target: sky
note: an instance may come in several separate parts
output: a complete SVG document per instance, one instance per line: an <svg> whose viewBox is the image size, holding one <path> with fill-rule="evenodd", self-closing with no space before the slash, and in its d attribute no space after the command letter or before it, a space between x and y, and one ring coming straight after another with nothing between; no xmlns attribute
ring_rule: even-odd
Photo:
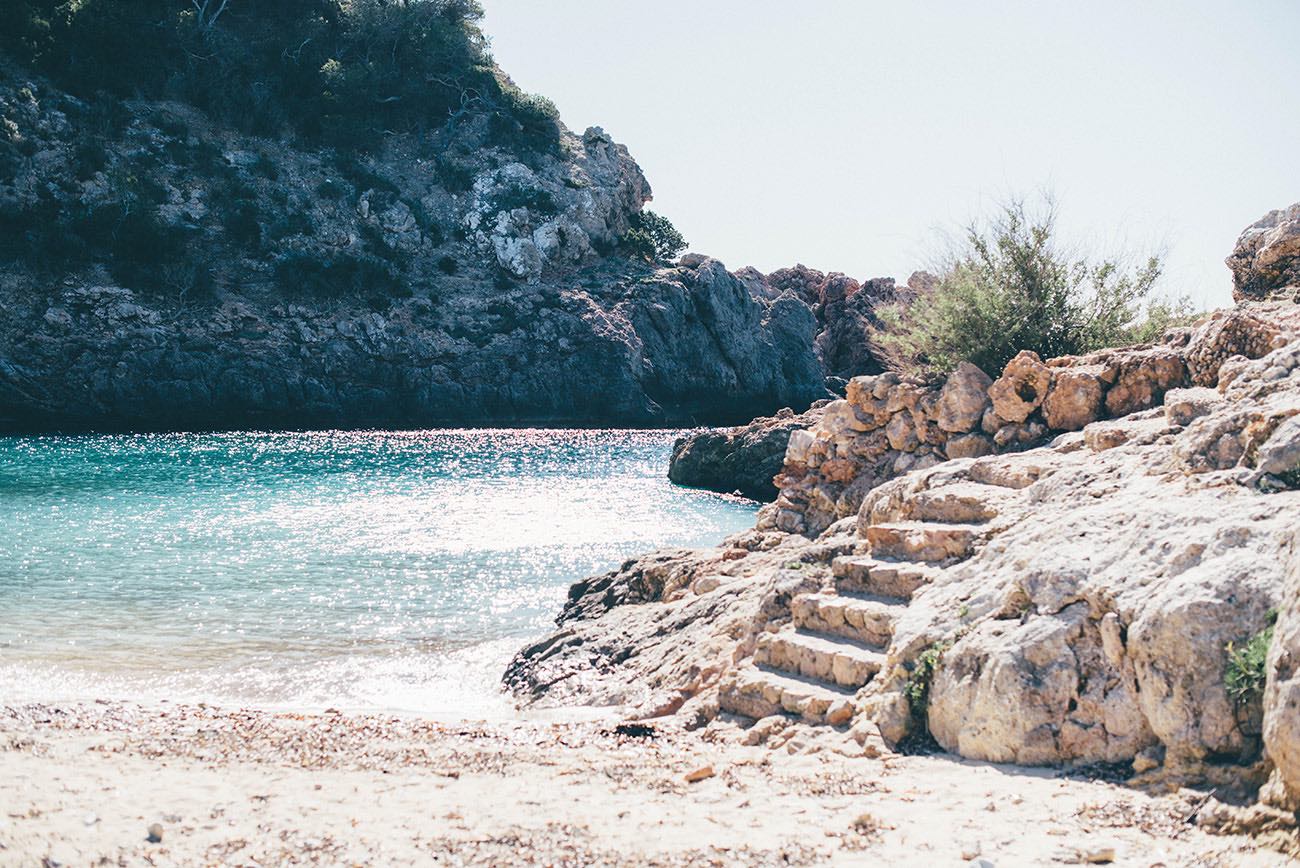
<svg viewBox="0 0 1300 868"><path fill-rule="evenodd" d="M900 2L896 0L485 0L487 31L497 60L523 89L551 97L572 129L597 125L628 146L655 190L652 209L671 218L697 251L720 258L731 269L750 264L766 272L797 263L857 277L906 276L935 261L948 237L1010 197L1054 196L1064 238L1086 250L1166 253L1163 290L1209 308L1230 304L1231 276L1223 263L1241 230L1269 211L1300 201L1300 1L1239 2L1192 0L1091 0L1085 3L1015 0Z"/></svg>

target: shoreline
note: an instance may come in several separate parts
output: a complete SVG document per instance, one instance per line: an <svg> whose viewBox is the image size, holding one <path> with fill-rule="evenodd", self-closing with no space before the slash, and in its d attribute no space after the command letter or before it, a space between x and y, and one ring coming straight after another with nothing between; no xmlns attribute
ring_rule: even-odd
<svg viewBox="0 0 1300 868"><path fill-rule="evenodd" d="M89 864L101 859L128 864L455 864L821 864L965 863L980 857L996 864L1049 864L1112 856L1115 864L1284 865L1286 858L1245 837L1211 837L1190 822L1205 794L1187 791L1156 797L1101 780L1081 780L1050 769L1028 769L965 761L948 755L849 757L809 728L792 725L780 749L745 745L741 729L724 721L692 733L663 718L619 729L616 716L601 722L439 722L386 715L276 713L186 705L163 707L103 702L0 707L0 864ZM145 840L155 823L162 841Z"/></svg>

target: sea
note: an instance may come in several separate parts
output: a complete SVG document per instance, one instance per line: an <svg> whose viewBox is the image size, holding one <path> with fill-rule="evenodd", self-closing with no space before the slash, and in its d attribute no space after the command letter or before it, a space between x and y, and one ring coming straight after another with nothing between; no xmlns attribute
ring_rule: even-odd
<svg viewBox="0 0 1300 868"><path fill-rule="evenodd" d="M572 583L660 546L708 546L753 523L756 503L672 485L665 474L676 430L468 430L396 432L232 433L0 437L0 704L98 700L208 704L271 709L381 711L463 719L496 718L519 713L500 687L501 674L516 650L549 631Z"/></svg>

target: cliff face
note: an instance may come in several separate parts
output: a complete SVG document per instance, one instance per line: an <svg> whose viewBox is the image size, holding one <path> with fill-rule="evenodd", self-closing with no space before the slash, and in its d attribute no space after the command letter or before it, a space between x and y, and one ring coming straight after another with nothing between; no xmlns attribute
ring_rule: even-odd
<svg viewBox="0 0 1300 868"><path fill-rule="evenodd" d="M249 136L183 103L71 96L42 78L0 58L0 357L0 428L7 430L429 425L441 423L681 424L734 422L785 406L803 407L826 393L814 341L820 323L805 301L698 256L687 267L659 268L624 252L625 237L651 193L627 150L597 128L577 136L560 127L558 147L538 150L503 145L490 116L470 114L432 132L394 133L369 152L312 146L299 138Z"/></svg>

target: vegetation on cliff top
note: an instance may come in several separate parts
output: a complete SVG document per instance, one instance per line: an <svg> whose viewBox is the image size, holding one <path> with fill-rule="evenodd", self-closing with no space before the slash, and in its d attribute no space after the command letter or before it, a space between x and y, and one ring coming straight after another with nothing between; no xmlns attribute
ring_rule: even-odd
<svg viewBox="0 0 1300 868"><path fill-rule="evenodd" d="M558 112L548 99L524 94L495 67L479 25L483 11L477 0L281 0L275 3L226 0L17 0L0 5L0 49L77 96L92 97L103 92L122 98L175 99L195 105L217 119L250 133L277 136L290 129L305 139L349 148L370 149L389 132L433 131L472 115L487 115L495 142L514 149L549 150L559 146Z"/></svg>
<svg viewBox="0 0 1300 868"><path fill-rule="evenodd" d="M880 359L894 371L930 377L942 376L967 360L995 377L1016 353L1027 348L1046 358L1085 353L1103 348L1151 341L1192 311L1186 300L1166 301L1152 297L1162 266L1157 255L1134 267L1122 256L1089 257L1064 248L1058 237L1055 208L1050 201L1035 214L1019 199L1004 204L989 223L968 226L963 240L942 266L934 286L902 298L875 311L881 322L871 336Z"/></svg>
<svg viewBox="0 0 1300 868"><path fill-rule="evenodd" d="M668 262L677 258L686 248L688 244L684 237L668 219L652 211L645 210L633 216L631 229L621 239L629 254L654 262Z"/></svg>

